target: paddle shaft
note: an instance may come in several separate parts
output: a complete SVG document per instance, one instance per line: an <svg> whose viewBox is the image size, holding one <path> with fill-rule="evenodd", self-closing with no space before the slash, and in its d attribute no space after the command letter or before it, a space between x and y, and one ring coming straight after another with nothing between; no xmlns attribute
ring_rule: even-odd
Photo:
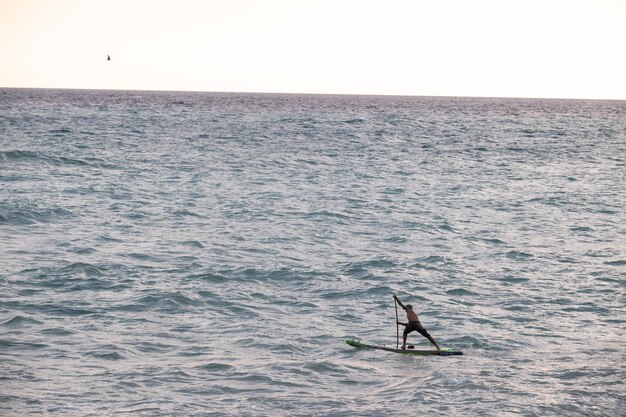
<svg viewBox="0 0 626 417"><path fill-rule="evenodd" d="M399 346L399 327L398 320L399 322L398 316L397 301L394 297L395 312L396 316L396 324L397 334L396 341L397 349Z"/></svg>

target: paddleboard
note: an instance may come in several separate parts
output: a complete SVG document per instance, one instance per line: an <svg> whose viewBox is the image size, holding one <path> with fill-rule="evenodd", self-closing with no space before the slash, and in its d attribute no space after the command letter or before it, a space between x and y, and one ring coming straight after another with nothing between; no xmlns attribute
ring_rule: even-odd
<svg viewBox="0 0 626 417"><path fill-rule="evenodd" d="M393 348L382 345L375 345L361 342L357 340L351 339L347 339L345 342L350 345L357 348L362 348L375 349L404 354L421 355L425 356L430 355L441 356L445 356L462 355L464 352L448 348L443 348L440 350L436 350L434 349L430 350L414 349L411 345L406 350Z"/></svg>

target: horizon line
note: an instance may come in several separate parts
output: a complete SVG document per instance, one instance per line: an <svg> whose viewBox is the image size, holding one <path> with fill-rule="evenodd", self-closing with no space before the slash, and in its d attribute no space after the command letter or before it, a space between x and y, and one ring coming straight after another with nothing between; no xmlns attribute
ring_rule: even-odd
<svg viewBox="0 0 626 417"><path fill-rule="evenodd" d="M447 98L470 99L494 99L517 100L561 100L584 101L626 101L626 98L622 99L612 98L578 98L515 96L495 96L487 95L483 96L461 95L402 94L360 93L324 93L302 92L273 92L251 91L233 91L189 90L159 89L131 89L109 88L89 88L67 87L8 87L0 86L0 90L52 90L85 91L134 92L157 93L188 93L211 94L239 94L280 95L323 96L344 96L367 97L393 97L416 98Z"/></svg>

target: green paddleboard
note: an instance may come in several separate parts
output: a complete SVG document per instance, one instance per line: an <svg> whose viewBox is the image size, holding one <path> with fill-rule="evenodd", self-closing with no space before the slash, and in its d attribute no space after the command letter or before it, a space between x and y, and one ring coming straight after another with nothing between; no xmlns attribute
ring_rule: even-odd
<svg viewBox="0 0 626 417"><path fill-rule="evenodd" d="M418 355L429 356L427 355L444 356L462 355L464 353L461 351L448 348L443 348L440 350L426 350L414 349L411 345L406 350L393 348L382 345L375 345L361 342L357 340L351 339L347 339L346 343L354 347L359 348L364 348L382 350L396 353Z"/></svg>

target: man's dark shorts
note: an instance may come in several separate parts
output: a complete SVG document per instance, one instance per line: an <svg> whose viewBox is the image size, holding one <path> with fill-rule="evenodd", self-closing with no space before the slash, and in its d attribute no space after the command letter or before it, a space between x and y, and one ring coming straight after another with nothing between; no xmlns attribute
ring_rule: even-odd
<svg viewBox="0 0 626 417"><path fill-rule="evenodd" d="M417 331L422 335L427 338L431 337L430 336L426 329L422 326L420 322L414 321L412 321L408 323L408 324L405 328L403 335L406 336L411 332L413 331Z"/></svg>

